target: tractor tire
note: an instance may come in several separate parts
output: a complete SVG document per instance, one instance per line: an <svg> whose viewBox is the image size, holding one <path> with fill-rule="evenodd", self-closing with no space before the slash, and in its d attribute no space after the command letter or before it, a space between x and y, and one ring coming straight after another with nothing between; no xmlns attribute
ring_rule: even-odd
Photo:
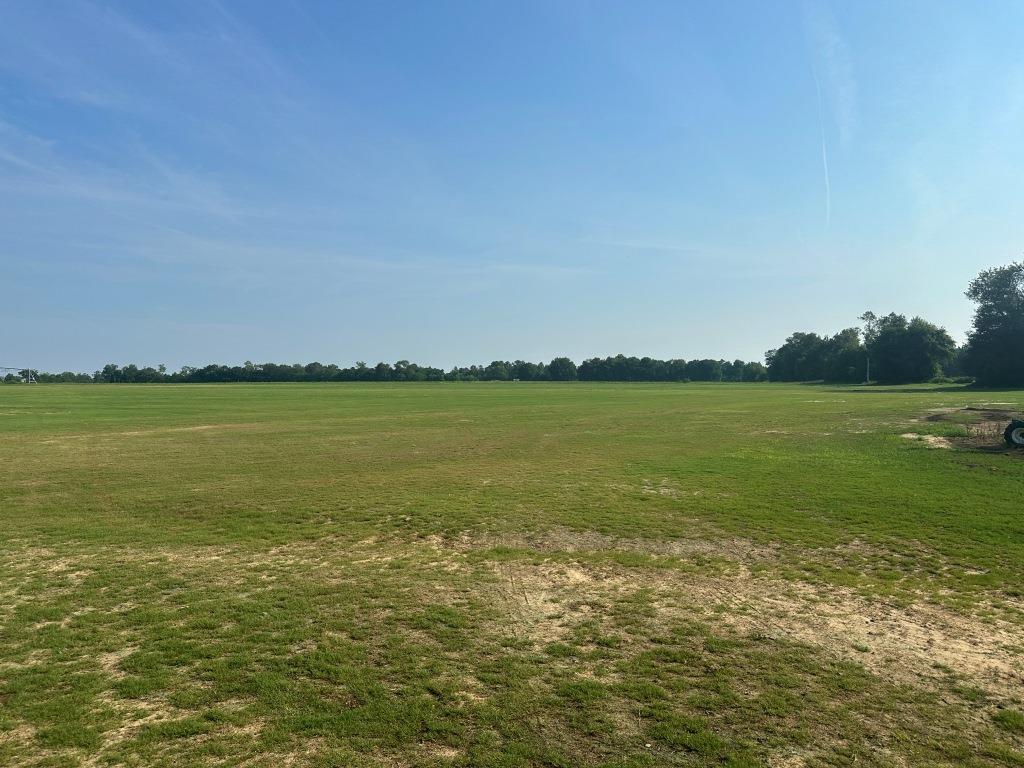
<svg viewBox="0 0 1024 768"><path fill-rule="evenodd" d="M1024 448L1024 421L1020 420L1013 420L1007 427L1004 432L1004 439L1008 445L1019 448Z"/></svg>

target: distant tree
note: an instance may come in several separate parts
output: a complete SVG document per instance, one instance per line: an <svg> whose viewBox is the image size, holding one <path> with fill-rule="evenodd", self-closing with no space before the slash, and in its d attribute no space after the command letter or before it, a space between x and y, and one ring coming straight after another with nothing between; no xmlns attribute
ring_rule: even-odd
<svg viewBox="0 0 1024 768"><path fill-rule="evenodd" d="M392 368L391 375L391 380L396 381L408 381L410 364L408 360L402 360L396 361Z"/></svg>
<svg viewBox="0 0 1024 768"><path fill-rule="evenodd" d="M743 367L742 380L746 382L759 382L768 380L768 372L766 366L758 362L746 362Z"/></svg>
<svg viewBox="0 0 1024 768"><path fill-rule="evenodd" d="M516 360L512 364L509 371L511 378L518 379L524 381L530 381L542 379L544 371L544 365L520 360Z"/></svg>
<svg viewBox="0 0 1024 768"><path fill-rule="evenodd" d="M863 323L862 333L864 338L865 354L865 368L864 381L868 383L871 379L871 346L878 334L879 328L879 320L875 313L869 310L863 313L859 318Z"/></svg>
<svg viewBox="0 0 1024 768"><path fill-rule="evenodd" d="M566 357L555 357L547 367L548 377L554 381L568 381L577 379L577 366L572 360Z"/></svg>
<svg viewBox="0 0 1024 768"><path fill-rule="evenodd" d="M783 346L765 354L769 378L773 381L809 381L822 380L824 376L824 363L825 339L814 333L795 332L788 338Z"/></svg>
<svg viewBox="0 0 1024 768"><path fill-rule="evenodd" d="M485 368L483 378L487 380L494 380L503 381L510 380L509 363L497 360L492 362Z"/></svg>
<svg viewBox="0 0 1024 768"><path fill-rule="evenodd" d="M595 357L583 361L578 368L578 379L585 381L608 381L608 367L605 360Z"/></svg>
<svg viewBox="0 0 1024 768"><path fill-rule="evenodd" d="M687 376L686 371L687 361L681 358L667 361L666 366L666 379L669 381L687 381Z"/></svg>
<svg viewBox="0 0 1024 768"><path fill-rule="evenodd" d="M826 382L845 383L855 383L863 381L866 359L866 350L861 343L859 330L855 328L848 328L835 335L826 339L822 347L823 365L822 377Z"/></svg>
<svg viewBox="0 0 1024 768"><path fill-rule="evenodd" d="M138 383L157 383L161 381L163 377L159 370L150 366L149 366L139 369L135 377L135 381Z"/></svg>
<svg viewBox="0 0 1024 768"><path fill-rule="evenodd" d="M729 382L740 382L744 380L743 376L745 367L745 362L738 359L731 362L725 361L721 362L722 374L722 380Z"/></svg>
<svg viewBox="0 0 1024 768"><path fill-rule="evenodd" d="M942 366L942 371L943 375L950 378L963 377L969 376L965 364L967 349L966 345L957 346L949 360Z"/></svg>
<svg viewBox="0 0 1024 768"><path fill-rule="evenodd" d="M316 361L305 364L254 363L250 361L234 366L211 364L201 367L184 366L176 372L168 373L165 365L140 367L132 363L121 367L112 363L92 374L34 372L39 382L81 381L85 382L136 383L170 382L174 383L348 381L440 381L520 380L659 381L756 381L765 379L765 367L759 363L746 363L742 361L661 359L619 355L613 357L588 359L578 367L567 357L557 358L547 365L519 360L512 363L496 360L485 366L454 367L449 372L403 360L390 364L382 362L371 368L361 361L344 369L333 363L325 364ZM12 374L11 381L20 381L18 374Z"/></svg>
<svg viewBox="0 0 1024 768"><path fill-rule="evenodd" d="M942 365L950 359L956 347L955 343L944 329L917 317L908 322L905 316L893 313L878 320L878 331L867 347L873 362L873 377L880 383L904 383L928 381L940 374Z"/></svg>
<svg viewBox="0 0 1024 768"><path fill-rule="evenodd" d="M686 366L686 374L688 379L692 381L722 381L722 363L718 360L702 359L689 361Z"/></svg>
<svg viewBox="0 0 1024 768"><path fill-rule="evenodd" d="M880 318L868 311L860 318L865 323L863 334L866 343L861 343L861 331L856 328L848 328L830 337L821 337L814 333L793 333L780 348L766 352L768 376L772 381L796 381L859 382L865 379L870 364L871 377L880 382L895 383L928 381L938 375L955 351L955 344L945 330L918 317L908 321L905 316L893 314Z"/></svg>
<svg viewBox="0 0 1024 768"><path fill-rule="evenodd" d="M964 359L964 366L979 384L987 386L1024 386L1024 261L983 271L971 283L965 295L977 305Z"/></svg>

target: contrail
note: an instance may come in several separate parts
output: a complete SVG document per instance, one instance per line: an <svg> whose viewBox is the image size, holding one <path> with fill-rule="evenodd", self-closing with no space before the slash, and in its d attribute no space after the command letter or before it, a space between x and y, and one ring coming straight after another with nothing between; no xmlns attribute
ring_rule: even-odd
<svg viewBox="0 0 1024 768"><path fill-rule="evenodd" d="M820 83L816 73L816 69L812 65L812 74L816 88L818 107L819 129L820 127L823 170L824 174L825 198L825 226L827 230L830 226L831 210L831 193L827 151L824 127L822 97Z"/></svg>

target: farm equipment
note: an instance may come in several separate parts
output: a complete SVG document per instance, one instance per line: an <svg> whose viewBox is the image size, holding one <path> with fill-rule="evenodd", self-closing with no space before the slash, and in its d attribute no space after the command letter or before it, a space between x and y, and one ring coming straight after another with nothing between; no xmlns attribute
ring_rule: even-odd
<svg viewBox="0 0 1024 768"><path fill-rule="evenodd" d="M1014 419L1006 428L1004 432L1004 438L1007 444L1014 447L1024 448L1024 420L1020 419Z"/></svg>

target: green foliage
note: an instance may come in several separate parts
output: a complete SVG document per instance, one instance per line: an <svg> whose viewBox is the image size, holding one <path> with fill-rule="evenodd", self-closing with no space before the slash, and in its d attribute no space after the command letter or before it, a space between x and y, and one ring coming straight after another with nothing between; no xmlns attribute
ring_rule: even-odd
<svg viewBox="0 0 1024 768"><path fill-rule="evenodd" d="M954 354L956 347L955 343L945 330L916 316L908 322L904 316L893 313L878 320L877 333L867 346L872 362L872 377L880 383L897 384L929 381L940 374L943 366Z"/></svg>
<svg viewBox="0 0 1024 768"><path fill-rule="evenodd" d="M864 380L866 369L866 350L860 339L860 334L856 328L848 328L825 340L823 352L823 378L826 382L849 383L856 383Z"/></svg>
<svg viewBox="0 0 1024 768"><path fill-rule="evenodd" d="M766 352L768 378L774 381L823 381L833 383L853 383L865 381L870 367L870 377L880 383L893 384L930 381L941 374L956 352L956 346L945 330L917 317L908 322L904 316L893 314L880 318L869 312L862 317L866 324L863 334L866 342L861 343L861 332L854 328L848 328L831 337L821 337L814 333L793 333L780 348Z"/></svg>
<svg viewBox="0 0 1024 768"><path fill-rule="evenodd" d="M1024 713L1013 709L1002 709L994 715L993 720L1004 730L1016 733L1024 734Z"/></svg>
<svg viewBox="0 0 1024 768"><path fill-rule="evenodd" d="M866 353L857 329L849 328L831 337L822 337L812 333L795 333L788 338L783 346L766 354L768 378L774 381L813 381L820 380L839 383L851 383L864 381L866 366Z"/></svg>
<svg viewBox="0 0 1024 768"><path fill-rule="evenodd" d="M964 368L982 384L988 386L1024 386L1024 262L1016 262L1008 265L983 271L970 285L966 295L977 305L964 359Z"/></svg>
<svg viewBox="0 0 1024 768"><path fill-rule="evenodd" d="M577 367L573 361L565 357L557 357L552 360L548 367L548 377L554 381L570 381L577 379Z"/></svg>
<svg viewBox="0 0 1024 768"><path fill-rule="evenodd" d="M371 368L361 361L349 368L315 362L302 365L256 364L247 361L243 366L210 365L199 368L186 366L176 373L167 373L165 366L139 368L133 364L122 367L110 363L93 375L70 373L37 373L36 377L40 383L206 383L253 382L331 382L518 381L569 381L577 379L591 381L767 381L767 369L759 362L712 360L660 360L619 355L604 359L594 358L586 361L578 368L570 358L560 357L547 364L517 360L513 362L496 360L485 366L454 367L449 371L399 360L393 365L382 361ZM11 374L4 380L10 383L21 382L25 377Z"/></svg>

